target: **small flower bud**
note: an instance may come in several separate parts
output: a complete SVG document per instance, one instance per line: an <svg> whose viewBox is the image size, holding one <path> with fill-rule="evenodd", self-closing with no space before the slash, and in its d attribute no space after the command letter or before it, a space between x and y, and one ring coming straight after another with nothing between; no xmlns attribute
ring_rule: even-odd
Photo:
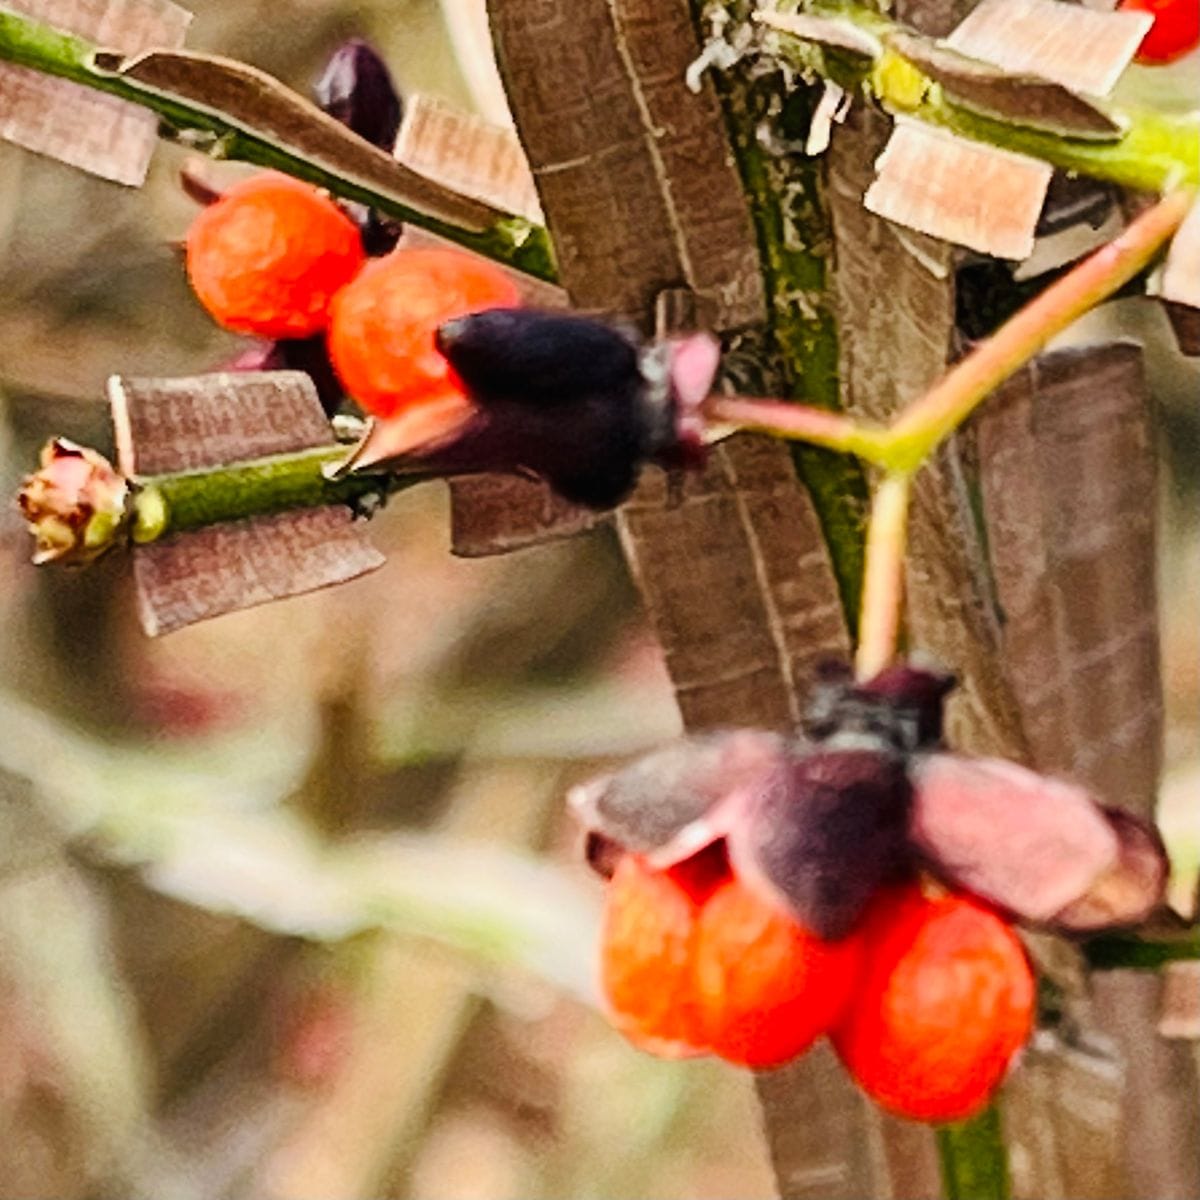
<svg viewBox="0 0 1200 1200"><path fill-rule="evenodd" d="M43 446L40 469L25 479L17 500L37 544L33 558L35 564L57 561L80 564L94 560L117 541L117 534L125 518L128 483L101 454L62 438L55 438Z"/></svg>

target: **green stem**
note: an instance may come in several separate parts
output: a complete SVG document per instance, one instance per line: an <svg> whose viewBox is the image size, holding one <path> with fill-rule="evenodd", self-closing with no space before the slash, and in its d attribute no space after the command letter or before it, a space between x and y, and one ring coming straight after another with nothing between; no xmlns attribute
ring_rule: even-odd
<svg viewBox="0 0 1200 1200"><path fill-rule="evenodd" d="M903 43L888 44L889 35L903 35L933 46L910 29L857 4L840 4L831 8L814 10L816 15L847 22L870 34L881 45L881 52L866 70L849 67L846 56L836 53L815 53L811 42L772 25L780 52L794 66L819 73L843 86L856 86L870 93L892 114L903 114L979 142L1036 158L1062 169L1078 172L1137 190L1159 192L1182 185L1200 185L1200 112L1177 114L1139 109L1119 109L1105 102L1104 110L1123 131L1111 140L1101 140L1029 127L1013 120L983 114L952 101L941 86L903 55Z"/></svg>
<svg viewBox="0 0 1200 1200"><path fill-rule="evenodd" d="M418 226L463 247L551 283L556 276L548 233L544 228L514 216L479 232L464 230L403 203L401 199L344 176L296 150L275 143L216 114L175 97L162 94L121 75L97 69L93 60L99 48L79 37L67 34L20 14L0 9L0 61L8 61L120 98L156 113L175 134L186 131L211 135L217 139L221 156L275 169L314 184L343 199L368 205L386 216Z"/></svg>
<svg viewBox="0 0 1200 1200"><path fill-rule="evenodd" d="M134 479L133 540L142 543L216 524L288 510L334 504L353 504L416 482L412 479L361 473L330 481L324 473L325 469L345 460L349 448L343 444L210 468Z"/></svg>
<svg viewBox="0 0 1200 1200"><path fill-rule="evenodd" d="M779 81L751 70L748 62L713 75L755 226L768 302L767 341L756 357L766 377L753 381L785 397L803 400L830 413L840 409L838 333L830 284L832 231L823 195L822 162L802 155L782 156L768 152L760 141L761 129L780 93ZM859 465L815 438L812 444L794 447L796 470L810 492L832 563L848 628L855 631L860 607L863 566L863 512L868 499L865 479ZM787 98L783 112L770 118L789 136L807 128L819 97L818 88L800 88ZM693 17L702 40L705 35L705 0L692 0ZM748 19L752 7L744 0L734 0L726 6L737 19Z"/></svg>
<svg viewBox="0 0 1200 1200"><path fill-rule="evenodd" d="M1000 1111L994 1102L975 1116L965 1121L940 1127L937 1136L946 1200L1009 1200L1010 1184Z"/></svg>
<svg viewBox="0 0 1200 1200"><path fill-rule="evenodd" d="M1130 933L1107 934L1090 939L1082 946L1090 968L1096 970L1135 969L1147 970L1160 968L1169 962L1200 959L1200 925L1173 936L1158 937L1140 936Z"/></svg>

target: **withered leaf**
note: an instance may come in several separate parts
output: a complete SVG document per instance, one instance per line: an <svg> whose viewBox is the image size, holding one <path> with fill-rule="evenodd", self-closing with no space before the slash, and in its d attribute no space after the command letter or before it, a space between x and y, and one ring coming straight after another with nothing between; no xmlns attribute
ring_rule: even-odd
<svg viewBox="0 0 1200 1200"><path fill-rule="evenodd" d="M96 71L120 76L154 93L177 100L216 117L255 138L295 154L328 171L432 217L477 232L486 229L505 214L480 201L459 194L407 168L265 72L251 66L216 56L172 50L155 50L133 58L101 51L92 57Z"/></svg>
<svg viewBox="0 0 1200 1200"><path fill-rule="evenodd" d="M1070 137L1104 141L1117 140L1123 128L1104 108L1059 83L1031 75L1013 73L916 36L901 32L888 36L888 44L941 86L947 99L955 104L986 116Z"/></svg>
<svg viewBox="0 0 1200 1200"><path fill-rule="evenodd" d="M1008 761L934 753L914 759L909 771L915 785L909 838L937 875L1030 922L1052 924L1059 914L1088 895L1105 876L1121 865L1123 843L1128 840L1132 854L1141 848L1133 832L1125 836L1085 788L1045 777ZM1162 892L1143 871L1121 872L1123 886L1131 874L1148 882L1154 906ZM1130 908L1128 898L1119 903Z"/></svg>
<svg viewBox="0 0 1200 1200"><path fill-rule="evenodd" d="M762 730L718 731L680 741L643 757L614 774L576 787L569 795L570 806L587 831L646 858L660 868L678 863L726 835L764 792L785 785L786 775L785 739Z"/></svg>

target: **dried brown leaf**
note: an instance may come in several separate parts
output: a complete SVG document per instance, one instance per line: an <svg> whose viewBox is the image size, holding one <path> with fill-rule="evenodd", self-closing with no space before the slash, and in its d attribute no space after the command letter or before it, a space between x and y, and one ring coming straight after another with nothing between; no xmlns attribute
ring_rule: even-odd
<svg viewBox="0 0 1200 1200"><path fill-rule="evenodd" d="M480 201L459 194L407 168L265 72L234 60L184 51L154 50L142 55L127 56L100 52L94 56L95 69L122 77L160 95L176 99L212 115L258 139L293 152L348 181L357 183L435 218L475 231L484 230L505 214Z"/></svg>
<svg viewBox="0 0 1200 1200"><path fill-rule="evenodd" d="M985 115L1028 127L1046 130L1069 137L1115 141L1123 131L1115 119L1100 106L1056 82L1028 75L1014 74L914 35L899 33L888 37L889 45L918 67L925 75L939 83L949 101Z"/></svg>

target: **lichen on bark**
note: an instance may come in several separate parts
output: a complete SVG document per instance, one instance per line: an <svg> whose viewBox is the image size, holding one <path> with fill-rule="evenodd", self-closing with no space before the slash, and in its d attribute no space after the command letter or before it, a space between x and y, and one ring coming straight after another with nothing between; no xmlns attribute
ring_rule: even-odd
<svg viewBox="0 0 1200 1200"><path fill-rule="evenodd" d="M743 0L720 4L690 0L701 34L725 41L732 51L713 73L759 243L768 303L767 345L754 346L756 366L745 369L760 390L831 410L841 409L838 336L831 285L833 239L828 208L824 200L824 160L803 154L803 143L824 85L801 82L756 53L757 30L749 23L753 6ZM797 470L810 492L828 545L849 629L856 630L861 593L867 489L862 469L851 458L818 448L798 445L792 449ZM749 361L748 347L734 347L734 362Z"/></svg>

